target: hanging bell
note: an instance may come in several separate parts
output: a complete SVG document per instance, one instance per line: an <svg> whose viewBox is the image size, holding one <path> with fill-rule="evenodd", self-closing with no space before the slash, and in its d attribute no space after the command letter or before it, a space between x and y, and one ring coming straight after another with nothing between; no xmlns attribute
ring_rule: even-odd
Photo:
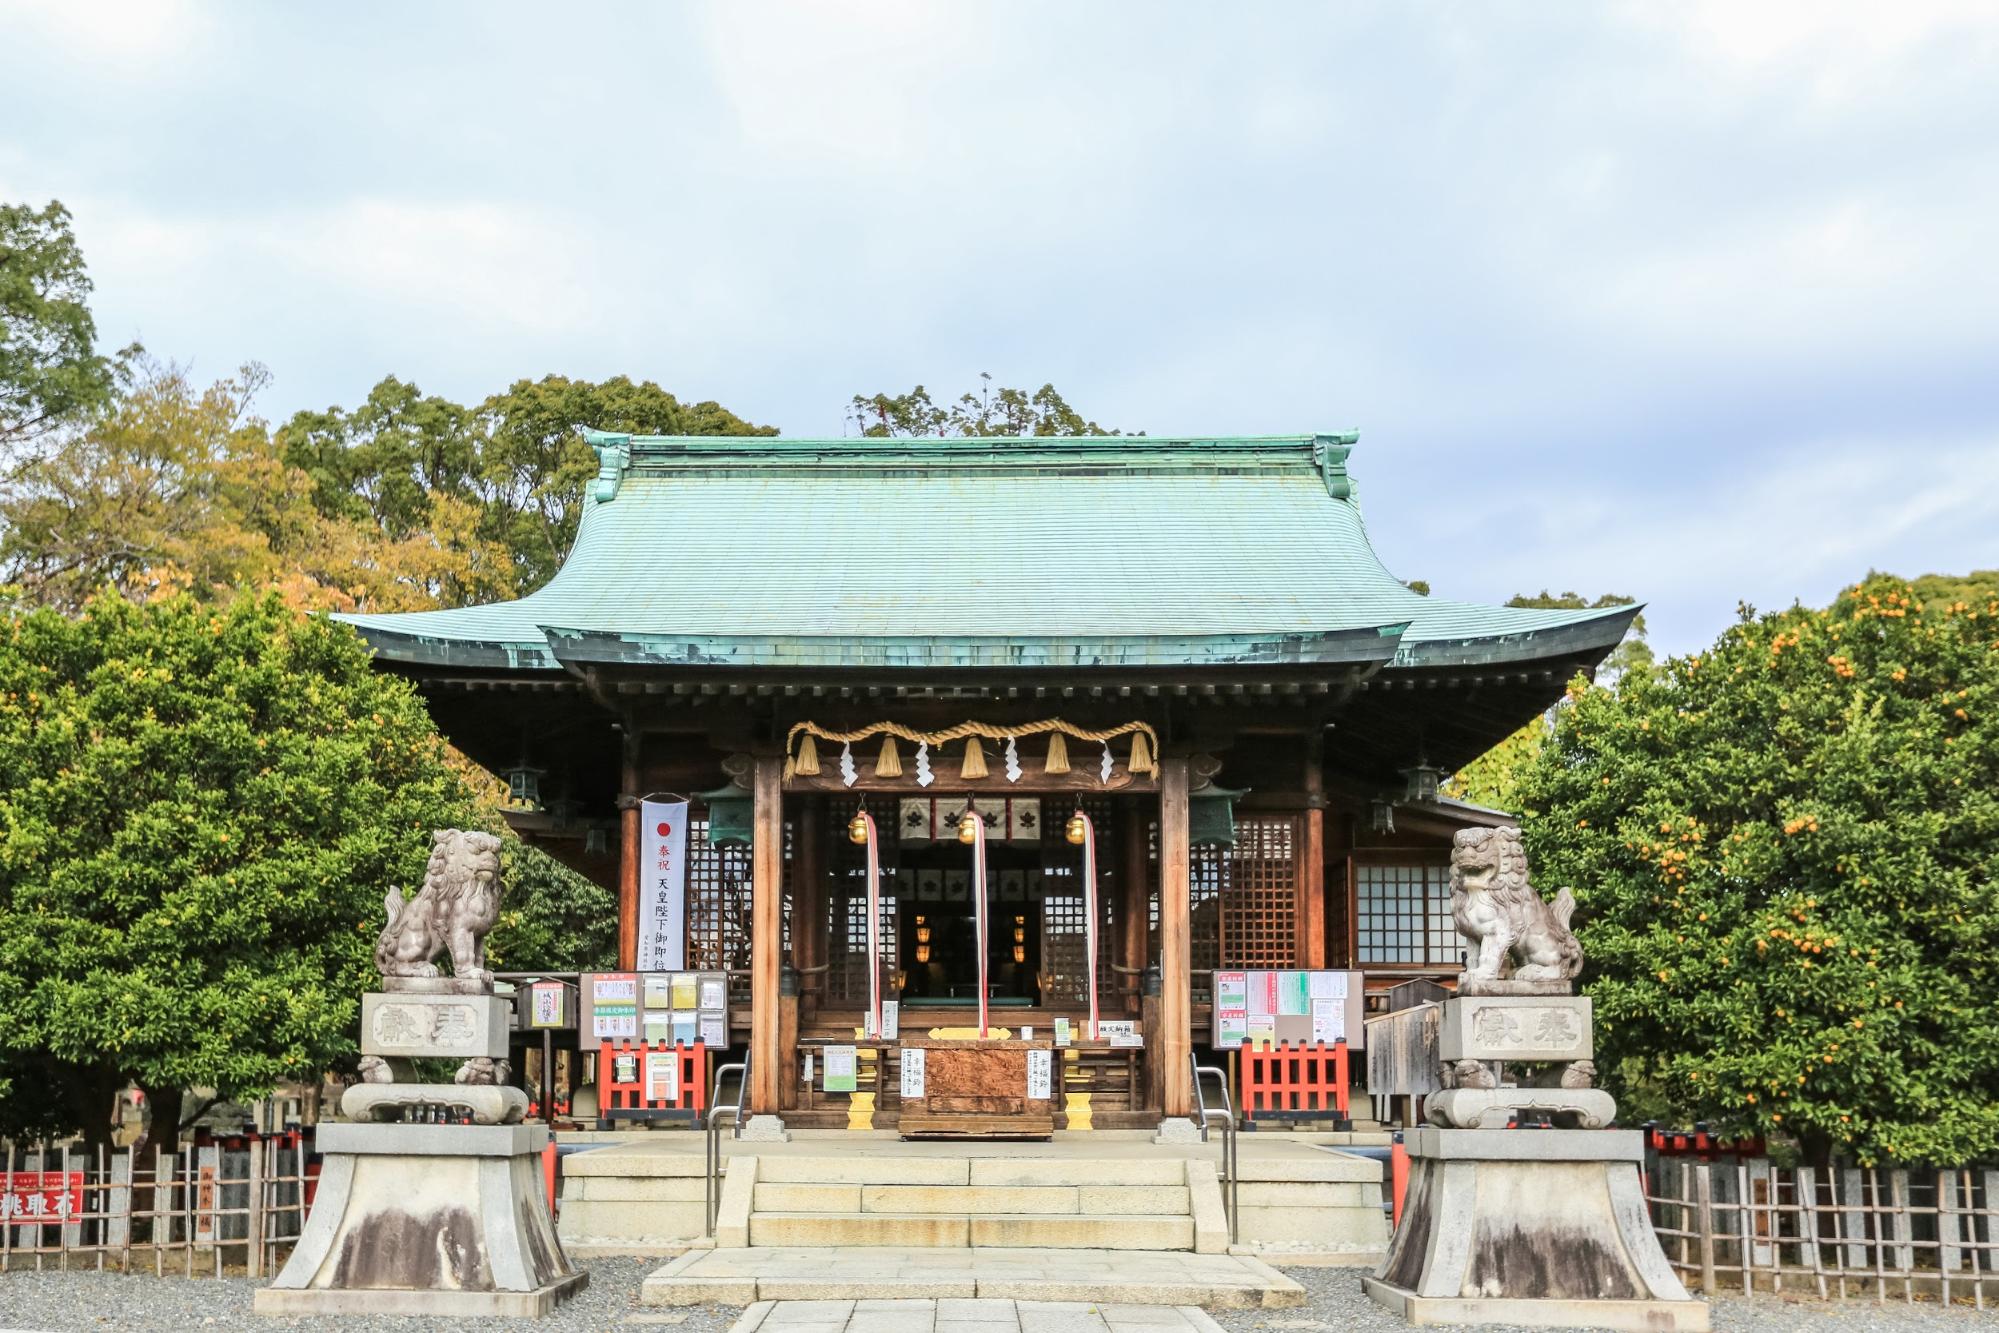
<svg viewBox="0 0 1999 1333"><path fill-rule="evenodd" d="M1079 810L1067 820L1065 831L1066 839L1070 844L1080 846L1085 842L1087 834L1087 824L1083 812Z"/></svg>
<svg viewBox="0 0 1999 1333"><path fill-rule="evenodd" d="M960 842L969 845L976 841L981 827L981 816L969 806L962 815L959 821L958 834Z"/></svg>
<svg viewBox="0 0 1999 1333"><path fill-rule="evenodd" d="M868 840L868 821L864 812L857 812L848 826L848 835L851 841L856 844L865 844Z"/></svg>

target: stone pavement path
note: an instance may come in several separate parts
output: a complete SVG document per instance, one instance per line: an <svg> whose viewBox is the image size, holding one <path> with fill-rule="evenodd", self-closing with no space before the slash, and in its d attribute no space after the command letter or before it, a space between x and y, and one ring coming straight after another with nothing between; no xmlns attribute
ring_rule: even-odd
<svg viewBox="0 0 1999 1333"><path fill-rule="evenodd" d="M1180 1306L1021 1301L998 1299L888 1299L880 1300L763 1301L750 1306L730 1333L1224 1333L1218 1324L1197 1307Z"/></svg>

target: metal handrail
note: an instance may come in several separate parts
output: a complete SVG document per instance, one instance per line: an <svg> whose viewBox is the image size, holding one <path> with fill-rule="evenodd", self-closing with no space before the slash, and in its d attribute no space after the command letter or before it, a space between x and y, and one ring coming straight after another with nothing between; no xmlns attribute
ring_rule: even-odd
<svg viewBox="0 0 1999 1333"><path fill-rule="evenodd" d="M704 1123L704 1201L705 1235L712 1238L715 1232L720 1180L721 1149L718 1118L727 1112L732 1118L732 1138L740 1138L742 1103L748 1080L749 1059L722 1065L715 1070L714 1082ZM731 1071L738 1072L740 1079L734 1104L722 1104L721 1090L724 1077Z"/></svg>
<svg viewBox="0 0 1999 1333"><path fill-rule="evenodd" d="M1195 1100L1203 1143L1208 1141L1210 1119L1219 1116L1223 1129L1222 1178L1231 1245L1238 1242L1237 1182L1239 1175L1237 1149L1237 1128L1226 1075L1220 1068L1199 1066L1197 1057L1190 1051L1189 1058ZM1220 1108L1210 1108L1204 1099L1203 1075L1214 1077L1223 1103Z"/></svg>

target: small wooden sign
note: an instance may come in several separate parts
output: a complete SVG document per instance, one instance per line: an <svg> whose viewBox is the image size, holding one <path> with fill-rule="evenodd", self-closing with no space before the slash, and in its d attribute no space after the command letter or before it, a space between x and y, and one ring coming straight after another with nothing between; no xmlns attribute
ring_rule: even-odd
<svg viewBox="0 0 1999 1333"><path fill-rule="evenodd" d="M899 1133L904 1137L1050 1137L1054 1131L1052 1041L1045 1036L1034 1040L958 1041L905 1036L898 1047L903 1070ZM910 1077L912 1058L921 1071L913 1082Z"/></svg>

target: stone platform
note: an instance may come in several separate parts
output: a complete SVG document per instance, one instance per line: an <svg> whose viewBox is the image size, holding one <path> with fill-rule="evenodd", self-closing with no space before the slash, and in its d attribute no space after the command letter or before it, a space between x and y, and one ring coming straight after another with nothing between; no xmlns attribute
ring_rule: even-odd
<svg viewBox="0 0 1999 1333"><path fill-rule="evenodd" d="M255 1292L253 1308L260 1315L317 1317L368 1314L469 1317L542 1315L586 1284L588 1275L568 1264L546 1208L540 1155L549 1134L541 1125L327 1124L316 1133L323 1164L312 1208L291 1257L271 1285Z"/></svg>
<svg viewBox="0 0 1999 1333"><path fill-rule="evenodd" d="M1052 1142L901 1142L893 1134L807 1130L782 1143L724 1142L729 1146L714 1245L786 1248L837 1246L1190 1251L1217 1254L1231 1249L1218 1173L1220 1142L1154 1145L1147 1131L1058 1133ZM1270 1134L1241 1137L1237 1251L1283 1262L1373 1266L1387 1245L1380 1162L1338 1151L1349 1136ZM624 1137L564 1158L561 1236L571 1253L672 1253L703 1244L702 1138L696 1133L662 1132Z"/></svg>
<svg viewBox="0 0 1999 1333"><path fill-rule="evenodd" d="M1225 1333L1219 1325L1198 1307L991 1300L910 1300L760 1302L746 1310L728 1333L794 1333L799 1329L818 1333L990 1333Z"/></svg>
<svg viewBox="0 0 1999 1333"><path fill-rule="evenodd" d="M1638 1173L1643 1141L1639 1130L1479 1129L1422 1128L1406 1135L1411 1170L1402 1219L1382 1267L1362 1282L1370 1298L1414 1324L1504 1324L1534 1327L1591 1327L1646 1333L1708 1333L1709 1307L1689 1295L1665 1258L1649 1219Z"/></svg>
<svg viewBox="0 0 1999 1333"><path fill-rule="evenodd" d="M1305 1292L1296 1282L1257 1259L1240 1255L1118 1250L1005 1248L798 1247L697 1250L676 1259L645 1280L639 1300L646 1306L751 1305L760 1301L871 1301L902 1299L983 1299L1195 1306L1210 1310L1289 1307L1305 1304Z"/></svg>

